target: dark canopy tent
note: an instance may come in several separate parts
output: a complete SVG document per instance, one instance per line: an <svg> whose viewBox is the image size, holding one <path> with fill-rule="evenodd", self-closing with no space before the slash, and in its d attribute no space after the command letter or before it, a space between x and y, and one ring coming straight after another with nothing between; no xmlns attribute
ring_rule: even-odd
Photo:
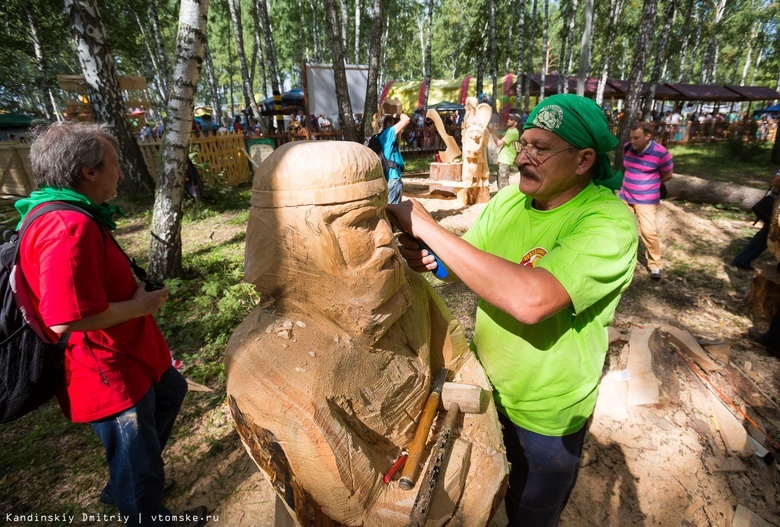
<svg viewBox="0 0 780 527"><path fill-rule="evenodd" d="M559 76L556 74L546 74L544 84L546 96L553 95L558 93L558 80ZM587 77L585 80L585 86L584 97L595 97L598 85L598 79L594 77ZM542 86L541 75L536 74L530 76L531 82L530 94L538 96ZM571 76L568 79L569 93L577 94L577 77ZM604 87L604 97L615 97L615 90L607 83Z"/></svg>
<svg viewBox="0 0 780 527"><path fill-rule="evenodd" d="M708 101L731 102L745 100L739 95L723 86L715 85L687 84L667 83L667 86L677 91L684 96L681 100L692 101Z"/></svg>
<svg viewBox="0 0 780 527"><path fill-rule="evenodd" d="M0 129L21 129L29 127L34 120L34 118L23 114L12 112L0 113Z"/></svg>
<svg viewBox="0 0 780 527"><path fill-rule="evenodd" d="M282 94L281 103L282 101L282 113L287 114L295 113L298 108L304 108L304 97L303 90L299 89L294 89ZM263 115L273 115L275 112L273 97L269 97L259 103L259 105Z"/></svg>
<svg viewBox="0 0 780 527"><path fill-rule="evenodd" d="M739 100L750 101L768 101L780 99L780 93L772 89L762 86L746 86L726 85L725 88L738 94L742 98Z"/></svg>
<svg viewBox="0 0 780 527"><path fill-rule="evenodd" d="M655 100L685 100L686 96L665 84L656 84L655 89ZM627 95L629 87L629 82L624 80L612 79L608 79L606 84L613 88L613 92L612 97L624 99ZM650 84L649 82L643 82L640 94L643 97L647 95Z"/></svg>

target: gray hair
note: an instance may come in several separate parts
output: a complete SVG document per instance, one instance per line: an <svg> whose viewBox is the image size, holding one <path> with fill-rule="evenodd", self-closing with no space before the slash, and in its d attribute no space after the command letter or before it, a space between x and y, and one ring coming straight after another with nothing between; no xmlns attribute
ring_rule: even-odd
<svg viewBox="0 0 780 527"><path fill-rule="evenodd" d="M37 128L33 133L34 138L29 153L34 179L39 186L74 189L83 180L82 169L99 169L103 162L103 145L99 140L100 136L110 142L119 153L118 142L107 124L86 123L66 121L49 126Z"/></svg>

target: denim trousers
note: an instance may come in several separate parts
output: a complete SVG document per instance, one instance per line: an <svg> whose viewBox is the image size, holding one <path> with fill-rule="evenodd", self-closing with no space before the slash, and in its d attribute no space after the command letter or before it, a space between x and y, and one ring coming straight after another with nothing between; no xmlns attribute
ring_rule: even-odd
<svg viewBox="0 0 780 527"><path fill-rule="evenodd" d="M402 190L403 186L401 178L392 178L388 180L388 204L394 204L401 203L402 195Z"/></svg>
<svg viewBox="0 0 780 527"><path fill-rule="evenodd" d="M587 425L579 431L563 437L547 436L535 433L514 424L505 416L499 413L499 419L503 426L503 434L510 468L509 483L505 503L509 527L553 527L557 525L561 514L576 483Z"/></svg>
<svg viewBox="0 0 780 527"><path fill-rule="evenodd" d="M764 223L762 227L753 237L732 261L732 265L739 267L747 267L767 249L767 243L769 231L769 223Z"/></svg>
<svg viewBox="0 0 780 527"><path fill-rule="evenodd" d="M104 445L111 480L104 491L112 495L120 513L129 517L128 525L167 525L167 521L153 521L152 515L170 514L162 505L164 483L165 479L162 454L187 390L186 379L172 366L162 376L159 382L153 384L145 396L130 408L116 415L89 424Z"/></svg>

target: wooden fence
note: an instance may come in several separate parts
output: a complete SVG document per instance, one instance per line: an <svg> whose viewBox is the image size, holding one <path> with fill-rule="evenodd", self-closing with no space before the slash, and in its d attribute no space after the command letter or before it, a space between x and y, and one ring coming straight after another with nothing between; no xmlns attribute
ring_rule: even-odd
<svg viewBox="0 0 780 527"><path fill-rule="evenodd" d="M28 196L36 186L32 174L29 158L29 144L13 142L0 142L0 187L0 193L4 196Z"/></svg>
<svg viewBox="0 0 780 527"><path fill-rule="evenodd" d="M247 156L244 136L240 134L228 134L215 136L192 136L190 144L190 152L196 154L195 160L198 165L204 165L208 168L200 174L203 179L214 185L225 185L232 186L252 180L252 173ZM156 180L160 159L160 153L161 141L156 140L139 143L144 160L152 176Z"/></svg>

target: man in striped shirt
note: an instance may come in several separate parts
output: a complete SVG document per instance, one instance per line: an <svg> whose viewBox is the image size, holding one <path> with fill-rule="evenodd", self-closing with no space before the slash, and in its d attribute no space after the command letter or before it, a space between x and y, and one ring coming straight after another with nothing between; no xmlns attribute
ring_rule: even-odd
<svg viewBox="0 0 780 527"><path fill-rule="evenodd" d="M630 141L624 145L624 179L619 196L628 206L636 216L641 240L645 246L647 263L652 279L661 280L661 254L656 224L656 213L661 196L661 184L671 179L673 170L673 158L664 147L652 140L652 123L637 121L632 126L630 132Z"/></svg>

